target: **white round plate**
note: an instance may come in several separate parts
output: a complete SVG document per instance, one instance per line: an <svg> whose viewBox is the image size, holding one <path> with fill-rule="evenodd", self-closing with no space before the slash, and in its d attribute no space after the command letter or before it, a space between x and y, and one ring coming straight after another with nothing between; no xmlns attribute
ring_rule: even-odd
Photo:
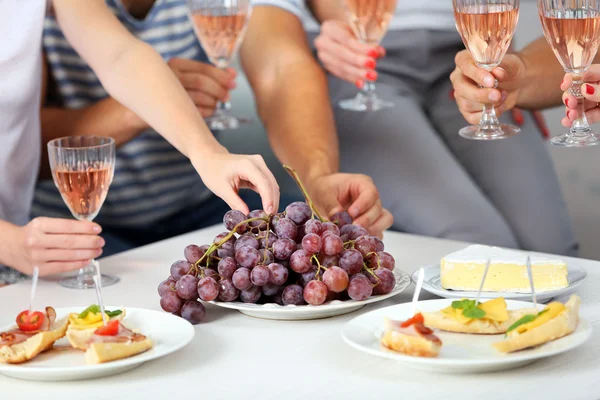
<svg viewBox="0 0 600 400"><path fill-rule="evenodd" d="M133 357L95 365L86 365L83 351L73 349L69 344L66 338L61 339L55 343L54 348L39 355L29 362L15 365L5 364L0 364L0 374L21 379L39 381L70 381L96 378L108 376L131 370L145 362L173 353L186 345L193 339L195 331L192 325L183 319L168 313L151 310L132 308L126 308L126 316L123 323L126 327L137 330L152 340L154 345L152 349ZM67 317L71 312L81 312L85 307L75 308L56 308L57 320ZM14 325L0 327L0 332L14 329ZM123 307L111 306L106 309L118 309Z"/></svg>
<svg viewBox="0 0 600 400"><path fill-rule="evenodd" d="M318 306L306 305L299 306L293 305L282 306L274 303L262 304L250 304L237 301L231 302L212 301L210 303L221 307L238 310L242 313L253 317L276 320L304 320L326 318L341 315L355 311L363 307L368 304L385 300L394 296L402 292L411 285L410 275L398 270L393 270L396 277L396 284L393 290L389 294L372 296L367 299L362 301L348 300L343 301L335 300Z"/></svg>
<svg viewBox="0 0 600 400"><path fill-rule="evenodd" d="M439 263L424 267L424 279L422 288L428 292L444 298L475 298L478 292L449 290L445 289L441 286L440 269ZM587 272L582 267L572 264L568 264L568 280L569 284L566 288L543 292L536 292L537 301L546 302L554 298L571 294L575 292L578 288L587 278ZM532 301L532 295L527 293L505 292L481 292L481 298L488 299L503 297L507 299L528 301ZM416 282L418 275L418 270L411 275L412 282Z"/></svg>
<svg viewBox="0 0 600 400"><path fill-rule="evenodd" d="M531 363L539 359L559 354L570 350L584 343L591 335L592 329L590 324L581 318L576 331L569 335L538 347L508 354L501 353L492 347L492 343L503 340L504 335L474 335L453 333L437 331L435 333L443 343L440 353L436 358L415 357L402 354L389 350L380 345L380 339L384 331L384 318L390 318L396 320L407 320L412 314L412 303L405 303L397 305L379 309L366 313L355 318L346 324L342 332L342 337L347 343L361 351L378 356L399 361L411 367L422 370L451 373L472 373L498 371L513 368ZM418 310L427 312L438 311L450 305L453 300L445 299L421 301L418 305ZM507 305L509 309L533 307L532 303L508 300Z"/></svg>

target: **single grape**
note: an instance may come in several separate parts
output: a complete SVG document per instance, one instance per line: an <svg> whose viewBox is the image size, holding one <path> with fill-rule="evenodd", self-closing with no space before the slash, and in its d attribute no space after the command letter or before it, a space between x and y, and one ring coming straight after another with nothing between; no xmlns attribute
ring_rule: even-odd
<svg viewBox="0 0 600 400"><path fill-rule="evenodd" d="M334 214L330 218L332 222L341 227L345 226L346 225L352 224L353 221L350 215L345 211L341 211Z"/></svg>
<svg viewBox="0 0 600 400"><path fill-rule="evenodd" d="M204 318L206 314L205 307L199 302L195 300L188 300L182 305L180 313L181 317L189 322L194 325L200 323Z"/></svg>
<svg viewBox="0 0 600 400"><path fill-rule="evenodd" d="M235 243L234 248L235 252L236 251L240 248L246 246L251 247L257 249L259 249L259 242L255 236L249 233L246 233L238 238Z"/></svg>
<svg viewBox="0 0 600 400"><path fill-rule="evenodd" d="M385 250L385 248L384 244L382 240L376 237L375 238L376 246L376 250L377 252L381 252Z"/></svg>
<svg viewBox="0 0 600 400"><path fill-rule="evenodd" d="M318 256L319 262L320 264L325 267L337 266L339 265L340 257L341 256L337 255L330 256L323 253L320 253L319 258Z"/></svg>
<svg viewBox="0 0 600 400"><path fill-rule="evenodd" d="M237 299L239 295L239 291L233 284L231 279L222 279L219 283L219 297L218 295L219 300L226 302L231 302Z"/></svg>
<svg viewBox="0 0 600 400"><path fill-rule="evenodd" d="M258 236L259 244L260 248L271 249L272 245L278 238L276 234L272 232L268 231L261 231L259 235Z"/></svg>
<svg viewBox="0 0 600 400"><path fill-rule="evenodd" d="M325 254L330 256L340 254L343 250L343 242L341 238L332 234L325 237L322 241L322 249Z"/></svg>
<svg viewBox="0 0 600 400"><path fill-rule="evenodd" d="M250 269L241 267L237 269L234 273L231 280L236 289L242 290L246 290L252 286L251 277L251 273Z"/></svg>
<svg viewBox="0 0 600 400"><path fill-rule="evenodd" d="M272 250L274 255L276 259L281 260L285 260L289 259L292 254L296 249L296 244L293 240L285 238L286 239L280 239L276 240L273 244Z"/></svg>
<svg viewBox="0 0 600 400"><path fill-rule="evenodd" d="M299 249L301 250L297 250L291 255L289 265L292 270L298 273L304 273L310 270L312 266L311 256L308 252L303 249Z"/></svg>
<svg viewBox="0 0 600 400"><path fill-rule="evenodd" d="M160 283L158 287L158 292L160 296L163 296L165 292L171 291L175 291L175 287L176 281L171 277L170 277Z"/></svg>
<svg viewBox="0 0 600 400"><path fill-rule="evenodd" d="M162 309L167 312L173 313L178 312L181 307L184 301L174 292L170 291L161 296L160 303Z"/></svg>
<svg viewBox="0 0 600 400"><path fill-rule="evenodd" d="M282 265L278 263L272 263L267 266L269 273L269 283L275 285L281 285L285 284L288 278L289 274L288 269Z"/></svg>
<svg viewBox="0 0 600 400"><path fill-rule="evenodd" d="M230 232L222 232L215 237L213 241L213 244L217 244L221 242L224 238L230 234ZM225 245L229 244L228 248L233 248L234 245L236 241L236 239L235 235L232 235L226 242L222 243L221 247Z"/></svg>
<svg viewBox="0 0 600 400"><path fill-rule="evenodd" d="M188 300L197 298L197 290L198 280L195 276L191 275L186 275L179 279L176 284L175 287L177 295L183 299L187 299Z"/></svg>
<svg viewBox="0 0 600 400"><path fill-rule="evenodd" d="M266 266L262 265L258 265L252 269L251 274L251 281L253 285L258 286L262 286L269 282L270 272Z"/></svg>
<svg viewBox="0 0 600 400"><path fill-rule="evenodd" d="M205 277L198 280L197 290L198 296L201 300L206 301L212 301L218 297L219 291L219 286L217 282L214 278L210 277Z"/></svg>
<svg viewBox="0 0 600 400"><path fill-rule="evenodd" d="M312 233L319 235L323 232L323 224L319 221L315 219L309 219L304 225L304 235Z"/></svg>
<svg viewBox="0 0 600 400"><path fill-rule="evenodd" d="M235 259L231 257L228 257L221 259L218 264L218 272L221 277L226 278L231 278L233 274L237 268L237 264Z"/></svg>
<svg viewBox="0 0 600 400"><path fill-rule="evenodd" d="M298 227L296 225L291 219L287 218L281 218L278 222L276 229L275 227L275 232L279 238L287 238L295 240L297 236Z"/></svg>
<svg viewBox="0 0 600 400"><path fill-rule="evenodd" d="M302 287L305 287L308 283L316 278L316 270L311 270L300 275L300 277L299 282Z"/></svg>
<svg viewBox="0 0 600 400"><path fill-rule="evenodd" d="M272 214L270 220L270 228L273 230L275 230L280 219L285 217L284 216L283 214Z"/></svg>
<svg viewBox="0 0 600 400"><path fill-rule="evenodd" d="M327 293L328 291L327 287L322 281L312 280L304 287L303 292L303 297L306 302L311 305L320 305L324 303L327 297Z"/></svg>
<svg viewBox="0 0 600 400"><path fill-rule="evenodd" d="M318 253L321 249L322 245L321 237L314 233L308 233L302 240L302 248L309 253L312 254Z"/></svg>
<svg viewBox="0 0 600 400"><path fill-rule="evenodd" d="M217 254L220 259L226 258L229 257L234 257L235 253L235 252L232 247L231 249L228 248L220 248L218 249L217 250Z"/></svg>
<svg viewBox="0 0 600 400"><path fill-rule="evenodd" d="M295 284L287 286L283 291L282 294L282 303L285 305L302 305L304 302L303 292L303 288L298 285Z"/></svg>
<svg viewBox="0 0 600 400"><path fill-rule="evenodd" d="M184 260L180 260L173 263L170 269L170 273L173 278L173 279L178 280L180 279L190 271L192 267L190 263Z"/></svg>
<svg viewBox="0 0 600 400"><path fill-rule="evenodd" d="M204 268L203 270L205 278L206 277L211 277L217 280L220 278L218 272L211 268Z"/></svg>
<svg viewBox="0 0 600 400"><path fill-rule="evenodd" d="M268 265L274 262L274 257L273 253L269 250L265 249L260 249L259 252L260 257L259 260L259 264L264 265Z"/></svg>
<svg viewBox="0 0 600 400"><path fill-rule="evenodd" d="M254 248L247 246L243 246L236 251L235 255L235 259L239 265L243 267L250 268L254 268L258 263L260 259L260 254L258 250Z"/></svg>
<svg viewBox="0 0 600 400"><path fill-rule="evenodd" d="M280 292L282 290L281 286L275 285L276 284L267 283L267 284L262 286L262 293L266 296L273 296Z"/></svg>
<svg viewBox="0 0 600 400"><path fill-rule="evenodd" d="M267 222L262 220L257 220L256 221L252 221L248 224L254 229L263 231L266 230L267 226ZM266 218L267 214L262 210L252 210L248 215L248 219L253 218Z"/></svg>
<svg viewBox="0 0 600 400"><path fill-rule="evenodd" d="M349 297L353 300L361 301L366 299L371 296L373 291L373 287L371 283L367 277L363 273L358 273L350 278L350 280L347 291Z"/></svg>
<svg viewBox="0 0 600 400"><path fill-rule="evenodd" d="M364 228L359 226L353 225L352 224L352 229L349 233L349 239L352 240L356 240L358 237L363 236L367 236L369 235L368 231Z"/></svg>
<svg viewBox="0 0 600 400"><path fill-rule="evenodd" d="M338 236L340 235L340 229L337 225L332 222L325 222L323 223L322 224L322 234L324 234L326 232L331 232Z"/></svg>
<svg viewBox="0 0 600 400"><path fill-rule="evenodd" d="M344 243L345 245L349 240L350 242L350 238L348 234L342 234L340 237Z"/></svg>
<svg viewBox="0 0 600 400"><path fill-rule="evenodd" d="M241 223L247 219L245 214L240 211L236 210L231 210L226 212L223 219L223 222L226 228L230 231L234 229L236 225ZM243 224L235 231L240 234L241 234L247 231L247 224Z"/></svg>
<svg viewBox="0 0 600 400"><path fill-rule="evenodd" d="M312 216L312 212L309 206L304 202L295 202L288 205L285 210L286 217L290 219L297 225L302 225L308 221Z"/></svg>
<svg viewBox="0 0 600 400"><path fill-rule="evenodd" d="M347 289L349 282L349 277L347 273L340 267L335 266L327 269L323 275L323 282L327 287L330 291L334 292L339 293Z"/></svg>
<svg viewBox="0 0 600 400"><path fill-rule="evenodd" d="M363 258L362 254L358 251L353 249L348 249L343 252L339 262L339 265L349 276L357 274L362 271L363 267Z"/></svg>
<svg viewBox="0 0 600 400"><path fill-rule="evenodd" d="M187 261L191 264L195 263L204 255L205 251L198 246L196 245L192 244L187 246L184 250L184 256Z"/></svg>
<svg viewBox="0 0 600 400"><path fill-rule="evenodd" d="M262 292L261 288L257 286L253 286L249 288L249 289L241 291L239 296L243 303L255 303L260 299Z"/></svg>
<svg viewBox="0 0 600 400"><path fill-rule="evenodd" d="M375 238L371 236L360 236L355 240L354 247L357 250L365 257L370 253L375 252L376 246Z"/></svg>
<svg viewBox="0 0 600 400"><path fill-rule="evenodd" d="M390 254L384 251L380 251L376 253L379 257L379 260L380 266L387 269L391 271L394 270L395 266L395 261L394 257Z"/></svg>
<svg viewBox="0 0 600 400"><path fill-rule="evenodd" d="M373 294L380 295L390 293L394 288L396 284L396 279L394 275L390 270L384 268L380 268L374 271L375 275L380 279L373 289Z"/></svg>

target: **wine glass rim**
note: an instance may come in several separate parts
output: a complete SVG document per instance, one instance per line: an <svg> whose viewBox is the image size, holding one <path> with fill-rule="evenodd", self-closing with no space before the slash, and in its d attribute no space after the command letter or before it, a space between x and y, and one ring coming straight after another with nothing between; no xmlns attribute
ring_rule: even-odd
<svg viewBox="0 0 600 400"><path fill-rule="evenodd" d="M102 136L97 136L93 135L91 136L68 136L54 139L48 142L48 147L64 150L86 149L90 149L110 147L114 146L115 142L114 138L110 137ZM102 143L84 146L67 146L59 145L61 142L70 140L72 139L80 139L104 141L104 143Z"/></svg>

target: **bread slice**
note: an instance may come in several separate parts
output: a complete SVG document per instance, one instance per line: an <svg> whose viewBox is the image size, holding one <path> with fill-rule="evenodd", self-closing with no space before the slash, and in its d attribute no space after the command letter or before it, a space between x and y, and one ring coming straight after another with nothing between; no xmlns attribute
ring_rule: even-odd
<svg viewBox="0 0 600 400"><path fill-rule="evenodd" d="M67 317L51 325L52 330L40 332L32 336L23 342L17 344L0 346L0 363L13 364L17 364L26 362L34 358L39 354L53 347L55 342L65 336L69 322Z"/></svg>
<svg viewBox="0 0 600 400"><path fill-rule="evenodd" d="M508 353L540 345L570 334L576 329L579 321L579 309L581 301L579 297L574 295L569 300L565 305L567 309L559 315L544 324L519 334L516 330L511 331L507 339L493 344L497 350L504 353Z"/></svg>
<svg viewBox="0 0 600 400"><path fill-rule="evenodd" d="M72 347L79 350L86 351L89 347L90 340L97 328L83 329L77 329L70 325L66 332L66 336L68 340ZM126 314L124 308L122 313L110 319L111 320L117 320L122 321Z"/></svg>
<svg viewBox="0 0 600 400"><path fill-rule="evenodd" d="M424 325L430 328L451 332L474 334L498 334L505 333L511 325L522 317L527 314L537 313L537 309L529 308L528 309L508 310L508 320L502 322L485 319L473 319L466 323L462 323L446 316L439 312L422 312L425 321Z"/></svg>
<svg viewBox="0 0 600 400"><path fill-rule="evenodd" d="M443 343L434 335L420 335L412 326L398 330L392 326L393 322L386 319L385 324L385 331L381 339L381 344L388 349L411 356L424 357L436 357L439 353ZM406 333L402 332L406 329Z"/></svg>
<svg viewBox="0 0 600 400"><path fill-rule="evenodd" d="M98 364L130 357L144 352L152 348L153 344L151 340L147 338L143 340L130 342L120 343L103 342L105 343L91 343L85 354L85 359L87 364Z"/></svg>

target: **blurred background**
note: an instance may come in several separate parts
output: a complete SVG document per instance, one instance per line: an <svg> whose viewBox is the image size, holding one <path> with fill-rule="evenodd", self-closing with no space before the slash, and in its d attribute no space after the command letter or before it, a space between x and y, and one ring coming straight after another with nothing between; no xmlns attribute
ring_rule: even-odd
<svg viewBox="0 0 600 400"><path fill-rule="evenodd" d="M575 233L581 244L581 257L600 260L600 246L597 246L596 237L600 237L600 207L596 207L600 202L600 178L596 172L596 168L599 164L600 148L576 149L559 148L547 144L552 155L562 188L573 222ZM232 152L259 153L265 157L269 166L274 171L283 192L297 191L295 184L284 171L270 149L264 130L255 112L254 100L245 79L241 75L236 89L233 93L232 102L236 115L253 117L254 122L242 129L221 133L221 140ZM517 33L513 42L515 49L520 49L532 40L541 36L542 32L535 0L521 0L521 7ZM564 115L564 107L547 110L544 114L552 135L563 133L564 128L560 124L560 120ZM548 85L558 86L561 82L548 82Z"/></svg>

